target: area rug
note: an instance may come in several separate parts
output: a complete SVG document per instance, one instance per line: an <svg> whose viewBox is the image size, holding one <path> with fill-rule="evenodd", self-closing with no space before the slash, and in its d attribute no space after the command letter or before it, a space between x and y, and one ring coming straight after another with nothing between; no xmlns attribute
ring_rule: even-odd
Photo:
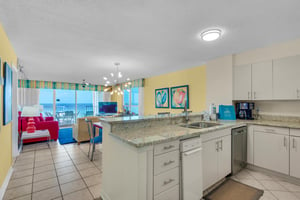
<svg viewBox="0 0 300 200"><path fill-rule="evenodd" d="M60 144L63 145L63 144L76 143L76 140L73 138L72 133L72 128L61 128L63 129L59 129L59 134L58 139Z"/></svg>
<svg viewBox="0 0 300 200"><path fill-rule="evenodd" d="M227 180L214 190L210 193L203 199L207 200L257 200L262 196L264 191L244 184L231 179L227 179Z"/></svg>

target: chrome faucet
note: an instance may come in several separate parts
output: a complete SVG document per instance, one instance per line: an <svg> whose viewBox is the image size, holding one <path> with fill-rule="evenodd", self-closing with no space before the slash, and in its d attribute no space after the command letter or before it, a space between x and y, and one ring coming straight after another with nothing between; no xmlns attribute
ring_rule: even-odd
<svg viewBox="0 0 300 200"><path fill-rule="evenodd" d="M185 114L185 119L187 123L189 120L188 112L187 108L187 104L185 101L184 111L183 111Z"/></svg>

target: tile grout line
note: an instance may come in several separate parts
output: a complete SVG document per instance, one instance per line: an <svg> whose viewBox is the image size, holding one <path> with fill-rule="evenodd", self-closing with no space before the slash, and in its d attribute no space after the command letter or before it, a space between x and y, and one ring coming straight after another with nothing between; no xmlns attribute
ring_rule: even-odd
<svg viewBox="0 0 300 200"><path fill-rule="evenodd" d="M65 148L67 153L71 159L72 162L78 172L79 176L80 174L81 179L84 183L86 186L86 187L88 190L93 199L94 199L94 197L92 193L89 188L84 179L80 173L80 172L73 160L73 159L70 155L67 149L64 147ZM83 151L79 148L81 147L77 147L81 150L79 151ZM80 191L79 189L78 191Z"/></svg>
<svg viewBox="0 0 300 200"><path fill-rule="evenodd" d="M56 169L54 161L51 147L50 146L52 145L49 146L52 159L52 162L54 163L52 163L54 167L55 172L57 181L61 196L62 200L64 199L60 185L59 179L58 176L57 169ZM60 197L55 197L58 198ZM54 197L53 199L55 199Z"/></svg>
<svg viewBox="0 0 300 200"><path fill-rule="evenodd" d="M254 179L263 186L264 190L265 191L269 191L267 192L271 193L271 194L276 200L280 200L270 191L272 190L267 190L263 184L261 183L259 179L258 179L254 176L250 174L252 176L253 176ZM273 181L274 181L273 177L272 180Z"/></svg>
<svg viewBox="0 0 300 200"><path fill-rule="evenodd" d="M33 191L34 177L35 166L36 152L36 148L34 151L33 167L33 171L32 174L33 172L32 177L32 181L31 196L31 200L33 200Z"/></svg>

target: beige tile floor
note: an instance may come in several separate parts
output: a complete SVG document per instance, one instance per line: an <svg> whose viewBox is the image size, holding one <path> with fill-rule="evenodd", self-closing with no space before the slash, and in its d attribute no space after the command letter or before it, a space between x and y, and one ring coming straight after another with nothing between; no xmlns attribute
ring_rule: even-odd
<svg viewBox="0 0 300 200"><path fill-rule="evenodd" d="M231 178L233 178L234 179L245 184L264 190L264 195L259 199L262 200L300 200L300 185L296 185L288 182L281 178L276 176L271 176L267 174L258 171L248 170L250 169L245 169Z"/></svg>
<svg viewBox="0 0 300 200"><path fill-rule="evenodd" d="M102 170L101 172L102 159L101 144L96 145L96 150L93 163L88 159L87 154L89 146L87 142L80 145L74 144L61 145L57 142L50 142L50 149L46 143L37 143L24 146L22 153L17 158L13 166L14 170L6 192L4 196L4 200L49 200L53 199L57 200L62 199L69 200L86 200L98 198L100 197L101 178Z"/></svg>
<svg viewBox="0 0 300 200"><path fill-rule="evenodd" d="M102 163L102 159L101 145L96 146L95 158L92 163L87 157L88 147L88 143L79 145L75 144L61 145L56 142L51 142L49 149L46 143L37 143L29 145L25 145L22 153L16 160L14 166L14 171L3 200L51 200L49 199L57 200L61 199L70 200L86 200L100 198L101 177L102 173L101 169ZM300 200L300 185L295 185L275 176L271 176L264 173L247 169L245 169L238 174L232 177L234 179L245 184L264 190L264 194L261 200Z"/></svg>

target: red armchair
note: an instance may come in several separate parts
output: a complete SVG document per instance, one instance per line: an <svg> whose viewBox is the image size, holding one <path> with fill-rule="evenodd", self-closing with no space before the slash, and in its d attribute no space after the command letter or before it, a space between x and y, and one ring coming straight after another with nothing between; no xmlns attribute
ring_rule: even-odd
<svg viewBox="0 0 300 200"><path fill-rule="evenodd" d="M58 121L54 121L54 118L52 117L46 117L44 118L41 113L40 116L41 117L34 117L35 124L36 128L36 130L43 130L48 129L50 134L51 138L52 139L56 141L58 138L59 126ZM27 125L27 124L29 117L21 117L21 112L19 112L18 123L18 129L19 133L21 132L21 128L22 126L22 131L26 131ZM44 138L40 138L30 139L24 140L23 143L28 143L33 142L44 141L48 139L45 136Z"/></svg>

